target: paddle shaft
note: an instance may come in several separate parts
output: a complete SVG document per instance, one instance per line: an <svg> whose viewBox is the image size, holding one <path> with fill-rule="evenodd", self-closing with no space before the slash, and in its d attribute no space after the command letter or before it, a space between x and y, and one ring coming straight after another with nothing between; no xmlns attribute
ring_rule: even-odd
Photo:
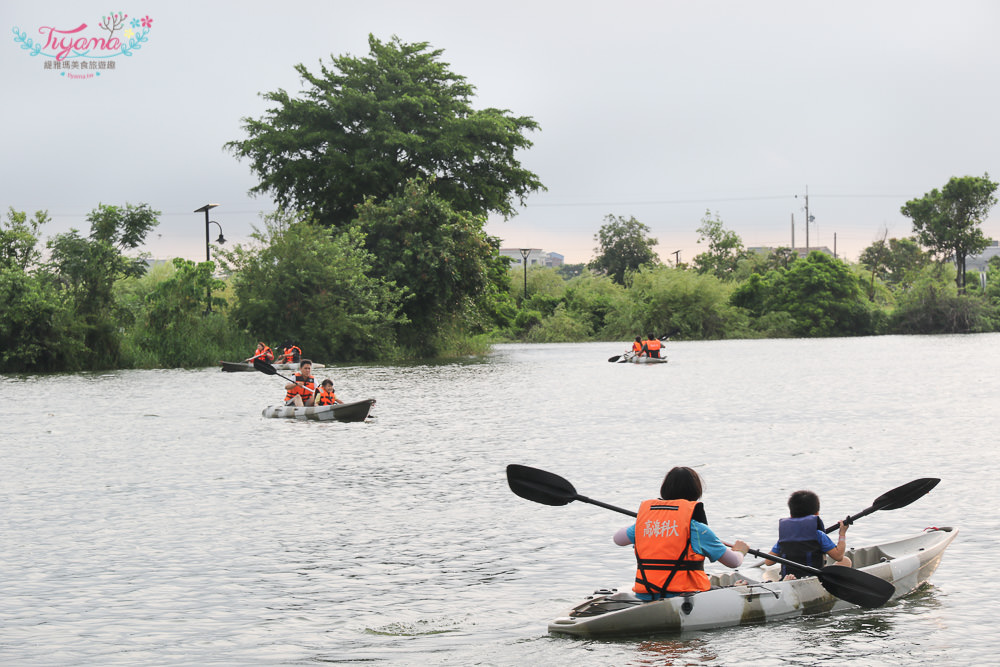
<svg viewBox="0 0 1000 667"><path fill-rule="evenodd" d="M276 375L285 379L294 384L297 384L297 381L278 372L273 365L259 358L255 358L254 363L254 368L269 375ZM315 390L310 391L307 387L301 387L312 394L316 394Z"/></svg>

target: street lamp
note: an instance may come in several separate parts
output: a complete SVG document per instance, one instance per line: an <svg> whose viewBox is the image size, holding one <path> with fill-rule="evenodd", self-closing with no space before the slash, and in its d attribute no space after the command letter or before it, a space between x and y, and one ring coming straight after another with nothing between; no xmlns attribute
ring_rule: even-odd
<svg viewBox="0 0 1000 667"><path fill-rule="evenodd" d="M524 271L524 293L523 298L527 299L526 298L526 281L527 263L527 259L531 252L531 248L520 248L519 250L521 254L523 259Z"/></svg>
<svg viewBox="0 0 1000 667"><path fill-rule="evenodd" d="M219 229L220 233L216 242L223 245L225 242L221 226L218 222L209 219L209 210L218 206L218 204L206 204L193 212L204 212L205 216L205 232L206 254L206 262L210 261L210 238L209 236L210 224L215 224ZM211 301L211 289L210 284L207 287L207 306L206 313L212 312Z"/></svg>

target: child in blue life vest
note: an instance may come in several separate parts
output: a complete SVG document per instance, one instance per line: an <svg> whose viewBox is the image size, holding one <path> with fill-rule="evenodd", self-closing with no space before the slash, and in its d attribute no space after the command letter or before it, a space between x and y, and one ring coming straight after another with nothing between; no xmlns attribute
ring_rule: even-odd
<svg viewBox="0 0 1000 667"><path fill-rule="evenodd" d="M816 493L806 490L792 492L788 500L790 517L779 520L779 537L769 553L815 568L822 568L824 564L824 555L830 557L837 566L852 567L852 562L846 555L846 544L845 535L849 525L844 521L840 522L838 542L835 544L825 532L823 523L819 516L820 502ZM795 567L782 564L782 578L795 579ZM809 575L808 571L798 570L799 575ZM776 561L764 561L770 565Z"/></svg>

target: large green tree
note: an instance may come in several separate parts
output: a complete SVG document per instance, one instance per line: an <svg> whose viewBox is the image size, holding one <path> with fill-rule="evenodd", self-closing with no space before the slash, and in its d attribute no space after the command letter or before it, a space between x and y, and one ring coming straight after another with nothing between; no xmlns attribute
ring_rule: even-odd
<svg viewBox="0 0 1000 667"><path fill-rule="evenodd" d="M280 89L261 96L272 105L260 119L243 118L243 127L249 138L225 144L237 157L247 159L260 181L250 192L271 194L282 208L309 210L317 221L327 225L341 225L355 218L355 206L371 196L379 201L400 193L411 178L433 178L432 190L458 210L484 216L492 211L507 217L514 215L514 202L543 187L536 175L521 166L514 153L532 145L524 134L539 128L535 120L497 108L473 109L471 101L476 89L439 59L444 51L431 49L426 42L407 44L394 37L385 43L369 35L369 57L338 56L314 74L301 64L295 68L307 86L297 98Z"/></svg>
<svg viewBox="0 0 1000 667"><path fill-rule="evenodd" d="M89 214L90 234L85 237L74 229L49 239L50 263L64 294L72 305L84 328L87 353L84 366L90 368L118 367L120 359L120 324L113 294L114 283L117 279L142 275L147 269L146 260L137 254L126 255L143 244L146 236L158 223L159 212L151 209L147 204L135 205L127 204L123 206L100 205Z"/></svg>
<svg viewBox="0 0 1000 667"><path fill-rule="evenodd" d="M741 238L736 232L726 229L717 212L713 218L711 211L707 210L697 231L699 235L697 243L708 242L708 251L698 255L694 258L693 263L699 273L711 273L720 279L731 279L736 271L740 261L749 257L751 253L744 248Z"/></svg>
<svg viewBox="0 0 1000 667"><path fill-rule="evenodd" d="M401 311L409 324L398 331L398 342L420 355L435 356L442 351L438 340L439 334L460 331L481 333L496 303L509 299L508 261L499 255L499 239L487 235L483 229L485 221L479 216L454 209L448 201L434 192L432 184L417 178L407 184L403 192L384 201L370 199L358 207L357 225L366 237L365 246L372 254L372 273L403 287L404 300Z"/></svg>
<svg viewBox="0 0 1000 667"><path fill-rule="evenodd" d="M920 198L909 201L901 208L902 214L911 219L919 241L942 261L953 256L956 267L956 284L961 295L965 292L966 256L981 253L990 243L981 230L980 226L997 200L994 194L998 186L986 173L983 177L952 177L941 191L935 189Z"/></svg>
<svg viewBox="0 0 1000 667"><path fill-rule="evenodd" d="M890 239L887 242L884 238L877 241L863 250L859 257L859 263L872 272L873 279L877 278L893 286L903 284L908 275L912 275L931 261L930 255L922 250L918 242L914 238Z"/></svg>
<svg viewBox="0 0 1000 667"><path fill-rule="evenodd" d="M605 218L605 223L594 237L599 244L594 252L598 255L587 265L591 270L610 276L614 282L624 286L628 273L636 271L642 266L659 264L660 260L654 249L658 242L655 238L649 237L650 228L632 216L626 218L609 214Z"/></svg>

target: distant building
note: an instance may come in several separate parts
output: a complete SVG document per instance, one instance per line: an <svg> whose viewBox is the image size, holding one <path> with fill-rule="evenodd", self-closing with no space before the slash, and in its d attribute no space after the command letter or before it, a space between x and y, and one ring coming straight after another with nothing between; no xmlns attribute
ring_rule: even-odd
<svg viewBox="0 0 1000 667"><path fill-rule="evenodd" d="M564 256L558 253L552 252L545 252L539 249L525 249L528 251L526 261L528 267L538 266L552 268L564 265ZM508 257L513 260L510 268L523 268L525 259L523 256L520 248L501 248L499 252L501 256Z"/></svg>
<svg viewBox="0 0 1000 667"><path fill-rule="evenodd" d="M991 258L1000 256L1000 243L996 240L991 240L990 245L981 254L966 256L966 271L985 271Z"/></svg>

